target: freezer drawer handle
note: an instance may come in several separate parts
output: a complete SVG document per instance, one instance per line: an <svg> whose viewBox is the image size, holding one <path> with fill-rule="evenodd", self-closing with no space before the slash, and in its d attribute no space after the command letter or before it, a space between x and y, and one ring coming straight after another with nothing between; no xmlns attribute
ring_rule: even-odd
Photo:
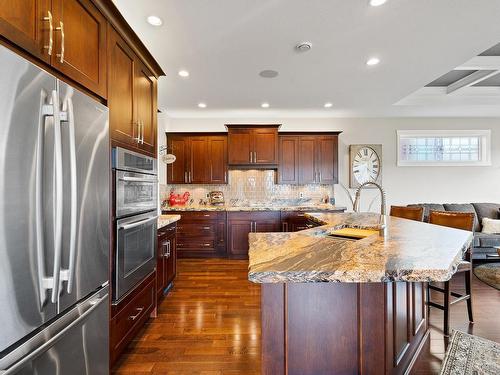
<svg viewBox="0 0 500 375"><path fill-rule="evenodd" d="M157 216L154 217L134 222L133 223L120 225L118 229L128 230L152 221L157 220Z"/></svg>
<svg viewBox="0 0 500 375"><path fill-rule="evenodd" d="M65 334L76 326L84 322L91 313L96 309L106 300L108 295L106 294L105 296L90 300L87 303L90 307L76 319L39 347L27 354L22 356L19 361L11 363L7 363L7 367L1 370L0 371L0 375L9 375L14 374L26 364L38 356L47 351L57 343ZM29 348L30 341L28 341L24 344Z"/></svg>

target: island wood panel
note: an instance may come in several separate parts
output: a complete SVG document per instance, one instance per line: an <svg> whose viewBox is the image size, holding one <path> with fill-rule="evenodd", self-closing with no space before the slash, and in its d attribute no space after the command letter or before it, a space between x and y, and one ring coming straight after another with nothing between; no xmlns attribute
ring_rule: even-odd
<svg viewBox="0 0 500 375"><path fill-rule="evenodd" d="M51 64L58 70L99 95L106 98L106 34L107 22L105 18L90 0L52 0L52 5L54 21L54 52L51 59Z"/></svg>
<svg viewBox="0 0 500 375"><path fill-rule="evenodd" d="M50 57L48 49L50 37L49 30L49 21L44 19L52 10L49 0L0 0L0 35L1 35L19 46L31 54L47 63L50 63ZM53 50L55 54L54 46Z"/></svg>
<svg viewBox="0 0 500 375"><path fill-rule="evenodd" d="M299 168L298 159L299 155L298 146L299 138L295 136L281 136L279 139L279 155L278 178L278 183L285 184L298 184L299 178L298 174L299 172Z"/></svg>
<svg viewBox="0 0 500 375"><path fill-rule="evenodd" d="M425 283L402 283L310 283L262 284L262 374L285 374L315 375L336 373L349 374L404 374L417 354L422 340L426 337L427 323L425 304ZM412 334L414 322L418 325L417 334ZM414 311L419 311L416 321Z"/></svg>

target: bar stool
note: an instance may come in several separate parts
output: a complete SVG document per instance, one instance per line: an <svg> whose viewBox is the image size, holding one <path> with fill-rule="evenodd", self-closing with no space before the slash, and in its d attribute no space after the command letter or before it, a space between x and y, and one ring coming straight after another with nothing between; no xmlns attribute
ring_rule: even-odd
<svg viewBox="0 0 500 375"><path fill-rule="evenodd" d="M444 282L444 288L437 287L429 283L427 291L428 301L428 306L437 308L444 311L444 335L449 337L449 323L450 307L456 303L466 300L469 320L470 323L473 323L471 291L472 264L470 261L470 247L465 255L465 260L462 260L457 269L457 273L463 273L465 281L465 289L466 291L464 295L454 292L450 290L450 281ZM444 226L470 231L473 231L475 217L473 213L454 212L446 211L430 211L429 218L429 223ZM444 303L441 305L430 300L430 290L434 290L444 294ZM451 300L452 295L457 299Z"/></svg>
<svg viewBox="0 0 500 375"><path fill-rule="evenodd" d="M424 208L422 207L416 207L396 206L391 206L390 212L390 216L412 220L419 221L423 221L424 212Z"/></svg>

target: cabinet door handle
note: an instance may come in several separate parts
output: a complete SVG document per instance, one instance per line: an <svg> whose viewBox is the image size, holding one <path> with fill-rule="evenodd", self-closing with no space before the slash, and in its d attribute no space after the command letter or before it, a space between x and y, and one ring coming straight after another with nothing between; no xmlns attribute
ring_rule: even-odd
<svg viewBox="0 0 500 375"><path fill-rule="evenodd" d="M250 150L250 154L249 152L250 156L250 163L253 163L253 154Z"/></svg>
<svg viewBox="0 0 500 375"><path fill-rule="evenodd" d="M206 217L210 217L210 214L205 214L202 216Z"/></svg>
<svg viewBox="0 0 500 375"><path fill-rule="evenodd" d="M256 152L252 153L254 154L254 163L257 163L257 156Z"/></svg>
<svg viewBox="0 0 500 375"><path fill-rule="evenodd" d="M188 182L187 177L187 171L185 171L184 176L184 182L187 183Z"/></svg>
<svg viewBox="0 0 500 375"><path fill-rule="evenodd" d="M322 171L318 172L319 178L318 177L318 182L321 182L322 178L322 176L321 172Z"/></svg>
<svg viewBox="0 0 500 375"><path fill-rule="evenodd" d="M282 232L288 232L288 223L286 222L282 222Z"/></svg>
<svg viewBox="0 0 500 375"><path fill-rule="evenodd" d="M132 320L133 321L137 319L141 314L144 309L144 307L139 307L141 308L136 308L137 314L130 316L129 315L129 320Z"/></svg>
<svg viewBox="0 0 500 375"><path fill-rule="evenodd" d="M43 17L43 20L49 23L49 41L48 45L44 46L44 49L47 49L47 52L50 57L52 55L53 45L53 29L54 31L53 24L53 19L52 14L49 10L46 17Z"/></svg>
<svg viewBox="0 0 500 375"><path fill-rule="evenodd" d="M188 174L188 182L191 183L192 181L191 175L191 171L189 171Z"/></svg>
<svg viewBox="0 0 500 375"><path fill-rule="evenodd" d="M60 26L55 29L56 30L61 32L61 53L56 55L56 56L60 58L60 63L64 63L65 45L65 40L64 25L62 21L59 22Z"/></svg>
<svg viewBox="0 0 500 375"><path fill-rule="evenodd" d="M224 182L227 183L227 172L224 172Z"/></svg>
<svg viewBox="0 0 500 375"><path fill-rule="evenodd" d="M254 222L254 233L257 233L257 222Z"/></svg>
<svg viewBox="0 0 500 375"><path fill-rule="evenodd" d="M142 133L141 144L144 144L144 123L141 119L141 125Z"/></svg>

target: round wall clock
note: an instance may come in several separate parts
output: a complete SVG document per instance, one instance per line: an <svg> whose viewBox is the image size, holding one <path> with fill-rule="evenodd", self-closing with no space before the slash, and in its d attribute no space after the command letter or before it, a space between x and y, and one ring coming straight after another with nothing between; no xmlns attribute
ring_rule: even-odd
<svg viewBox="0 0 500 375"><path fill-rule="evenodd" d="M382 145L364 144L366 145L350 145L350 188L357 188L362 184L369 181L381 184L382 170Z"/></svg>

